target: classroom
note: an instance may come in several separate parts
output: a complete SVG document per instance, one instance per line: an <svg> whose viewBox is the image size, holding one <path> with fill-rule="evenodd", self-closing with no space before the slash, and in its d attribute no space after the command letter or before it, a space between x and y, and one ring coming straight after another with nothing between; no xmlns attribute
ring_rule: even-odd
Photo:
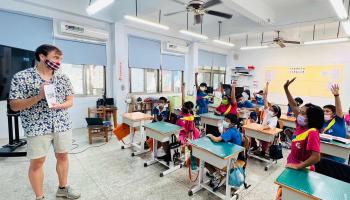
<svg viewBox="0 0 350 200"><path fill-rule="evenodd" d="M57 200L72 199L93 200L185 200L346 200L350 199L350 77L350 0L106 0L0 0L0 200Z"/></svg>

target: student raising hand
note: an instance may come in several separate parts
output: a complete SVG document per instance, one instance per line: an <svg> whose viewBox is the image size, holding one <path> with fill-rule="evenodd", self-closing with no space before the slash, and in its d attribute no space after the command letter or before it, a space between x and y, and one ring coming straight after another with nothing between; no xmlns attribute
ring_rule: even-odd
<svg viewBox="0 0 350 200"><path fill-rule="evenodd" d="M339 95L339 85L337 84L333 84L331 87L331 91L335 98L335 102L336 112L335 114L339 117L342 118L344 117L342 109L341 102Z"/></svg>
<svg viewBox="0 0 350 200"><path fill-rule="evenodd" d="M294 116L298 116L300 111L297 103L293 97L289 90L289 86L296 80L296 77L292 78L294 79L289 80L288 79L284 85L284 88L288 101L289 106L291 107L292 111L294 114Z"/></svg>

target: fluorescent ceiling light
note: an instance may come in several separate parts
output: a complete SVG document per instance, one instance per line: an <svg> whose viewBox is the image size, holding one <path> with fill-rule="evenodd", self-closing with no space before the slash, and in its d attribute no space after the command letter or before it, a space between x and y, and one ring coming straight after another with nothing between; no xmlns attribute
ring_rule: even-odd
<svg viewBox="0 0 350 200"><path fill-rule="evenodd" d="M115 1L113 0L97 0L92 3L92 4L88 6L86 10L89 15L92 15L96 13L104 8L108 6Z"/></svg>
<svg viewBox="0 0 350 200"><path fill-rule="evenodd" d="M241 47L240 50L245 50L260 49L269 48L269 46L244 46L246 47Z"/></svg>
<svg viewBox="0 0 350 200"><path fill-rule="evenodd" d="M349 16L348 15L344 6L343 0L330 0L331 3L334 9L338 16L341 20L345 19Z"/></svg>
<svg viewBox="0 0 350 200"><path fill-rule="evenodd" d="M213 40L213 42L223 45L231 47L236 46L232 43L231 43L219 40Z"/></svg>
<svg viewBox="0 0 350 200"><path fill-rule="evenodd" d="M179 32L183 34L187 35L201 39L205 40L209 38L208 37L204 35L192 32L185 30L180 30Z"/></svg>
<svg viewBox="0 0 350 200"><path fill-rule="evenodd" d="M350 21L348 20L341 22L342 24L343 29L345 33L349 36L350 36Z"/></svg>
<svg viewBox="0 0 350 200"><path fill-rule="evenodd" d="M348 38L337 38L335 39L320 40L310 41L304 42L305 45L318 44L332 43L341 42L347 41L350 39Z"/></svg>
<svg viewBox="0 0 350 200"><path fill-rule="evenodd" d="M127 15L125 15L124 18L128 20L143 24L155 27L156 28L164 29L165 30L169 30L169 27L158 23L156 23L142 19L140 18Z"/></svg>

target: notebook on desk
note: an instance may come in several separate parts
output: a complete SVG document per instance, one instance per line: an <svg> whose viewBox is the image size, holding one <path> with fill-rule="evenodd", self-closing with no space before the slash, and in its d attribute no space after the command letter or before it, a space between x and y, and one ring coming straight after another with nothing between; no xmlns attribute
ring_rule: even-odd
<svg viewBox="0 0 350 200"><path fill-rule="evenodd" d="M86 123L87 121L88 126L97 126L104 125L103 120L102 118L98 118L94 117L96 118L86 118Z"/></svg>

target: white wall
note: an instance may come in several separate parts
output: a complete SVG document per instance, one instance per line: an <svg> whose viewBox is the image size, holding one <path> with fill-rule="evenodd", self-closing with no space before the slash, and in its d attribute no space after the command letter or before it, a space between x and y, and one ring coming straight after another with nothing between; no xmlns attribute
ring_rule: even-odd
<svg viewBox="0 0 350 200"><path fill-rule="evenodd" d="M252 86L252 82L254 79L259 81L259 88L263 89L265 80L264 67L273 66L308 65L318 65L341 64L345 65L344 74L344 81L342 85L342 92L341 97L343 109L348 109L350 104L350 80L348 75L350 74L350 56L349 58L350 42L345 43L329 44L309 46L289 47L284 49L278 48L244 51L239 51L239 58L237 61L237 65L241 65L245 66L249 65L253 65L257 67L254 73L256 75L252 78L245 78L248 80L240 81L240 83L249 80L249 85ZM321 106L331 103L334 104L334 99L329 98L307 97L303 97L304 102L312 102ZM276 103L287 104L286 96L277 95L270 95L270 100Z"/></svg>

